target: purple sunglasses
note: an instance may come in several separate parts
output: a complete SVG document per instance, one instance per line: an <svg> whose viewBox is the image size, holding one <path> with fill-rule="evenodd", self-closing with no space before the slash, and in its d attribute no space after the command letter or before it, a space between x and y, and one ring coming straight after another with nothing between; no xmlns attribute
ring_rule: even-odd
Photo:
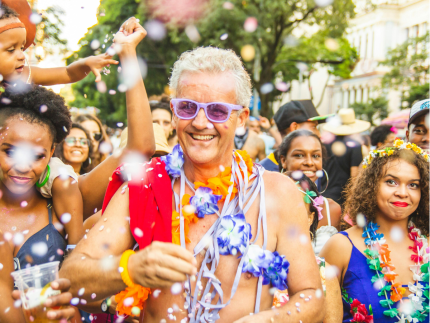
<svg viewBox="0 0 430 323"><path fill-rule="evenodd" d="M172 99L171 102L174 108L174 112L178 118L186 120L192 119L196 117L201 108L203 108L206 116L209 121L216 123L222 123L228 120L233 109L234 110L240 110L243 108L242 106L219 102L201 103L192 100L186 99Z"/></svg>

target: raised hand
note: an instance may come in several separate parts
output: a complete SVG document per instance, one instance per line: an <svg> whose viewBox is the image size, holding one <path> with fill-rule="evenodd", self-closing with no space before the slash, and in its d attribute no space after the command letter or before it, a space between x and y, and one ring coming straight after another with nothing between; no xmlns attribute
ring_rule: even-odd
<svg viewBox="0 0 430 323"><path fill-rule="evenodd" d="M119 45L123 47L131 47L134 49L147 34L146 30L139 24L139 20L134 17L132 17L125 21L122 25L119 30L116 34L114 38L114 43Z"/></svg>
<svg viewBox="0 0 430 323"><path fill-rule="evenodd" d="M267 130L270 129L271 125L269 120L266 117L260 116L260 125L263 129Z"/></svg>

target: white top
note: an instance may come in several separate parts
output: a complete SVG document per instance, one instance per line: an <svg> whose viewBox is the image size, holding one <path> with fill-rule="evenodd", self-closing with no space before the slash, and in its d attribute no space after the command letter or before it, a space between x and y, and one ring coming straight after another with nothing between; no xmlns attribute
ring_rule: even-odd
<svg viewBox="0 0 430 323"><path fill-rule="evenodd" d="M40 192L44 198L52 198L52 194L51 189L52 189L53 181L59 176L65 179L69 177L73 178L76 181L78 181L78 175L74 171L73 167L69 165L64 164L60 159L56 157L52 157L49 163L50 171L50 175L47 183L40 188L37 188ZM43 182L47 174L47 170L45 170L39 179L39 183Z"/></svg>
<svg viewBox="0 0 430 323"><path fill-rule="evenodd" d="M323 198L325 203L326 213L327 215L328 225L318 228L315 234L315 238L312 244L314 250L315 256L318 256L320 252L325 244L330 238L332 236L338 232L336 228L331 225L330 211L328 201L326 198Z"/></svg>

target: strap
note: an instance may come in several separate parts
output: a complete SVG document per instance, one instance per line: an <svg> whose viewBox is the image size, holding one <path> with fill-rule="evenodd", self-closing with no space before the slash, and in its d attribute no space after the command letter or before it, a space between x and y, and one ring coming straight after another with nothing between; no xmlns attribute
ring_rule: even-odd
<svg viewBox="0 0 430 323"><path fill-rule="evenodd" d="M52 203L52 199L47 199L47 205L49 217L49 224L52 224L52 208L53 204Z"/></svg>
<svg viewBox="0 0 430 323"><path fill-rule="evenodd" d="M8 30L18 28L25 28L25 25L23 23L19 22L20 23L12 23L7 25L0 28L0 33L2 33Z"/></svg>
<svg viewBox="0 0 430 323"><path fill-rule="evenodd" d="M338 233L343 235L346 236L353 246L354 246L354 245L350 238L349 237L348 233L344 231L340 231L342 232L338 232Z"/></svg>
<svg viewBox="0 0 430 323"><path fill-rule="evenodd" d="M326 209L326 212L328 221L328 225L331 226L330 210L329 207L328 200L324 197L323 197Z"/></svg>

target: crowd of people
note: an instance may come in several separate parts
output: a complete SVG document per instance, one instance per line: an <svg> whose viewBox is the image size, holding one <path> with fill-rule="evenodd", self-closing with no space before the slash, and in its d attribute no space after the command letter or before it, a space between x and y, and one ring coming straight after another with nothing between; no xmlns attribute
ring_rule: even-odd
<svg viewBox="0 0 430 323"><path fill-rule="evenodd" d="M126 62L139 71L136 47L147 34L135 17L124 22L114 39L119 62L107 53L76 62L64 68L42 69L26 65L24 51L33 41L26 23L26 1L3 0L0 10L0 293L0 322L238 322L427 322L429 310L429 179L428 132L430 99L418 102L412 107L405 138L398 138L395 126L382 125L370 130L371 123L357 119L353 109L341 109L334 115L320 116L311 100L292 101L280 107L271 120L261 116L250 116L251 82L241 60L233 51L204 46L183 53L173 66L169 85L174 95L148 98L143 80L139 78L126 91L127 127L110 131L95 115L85 114L72 117L62 97L41 86L76 82L92 71L100 82L100 70L107 65ZM45 286L22 289L18 277L57 260L60 264L57 279ZM51 297L42 297L49 289Z"/></svg>

